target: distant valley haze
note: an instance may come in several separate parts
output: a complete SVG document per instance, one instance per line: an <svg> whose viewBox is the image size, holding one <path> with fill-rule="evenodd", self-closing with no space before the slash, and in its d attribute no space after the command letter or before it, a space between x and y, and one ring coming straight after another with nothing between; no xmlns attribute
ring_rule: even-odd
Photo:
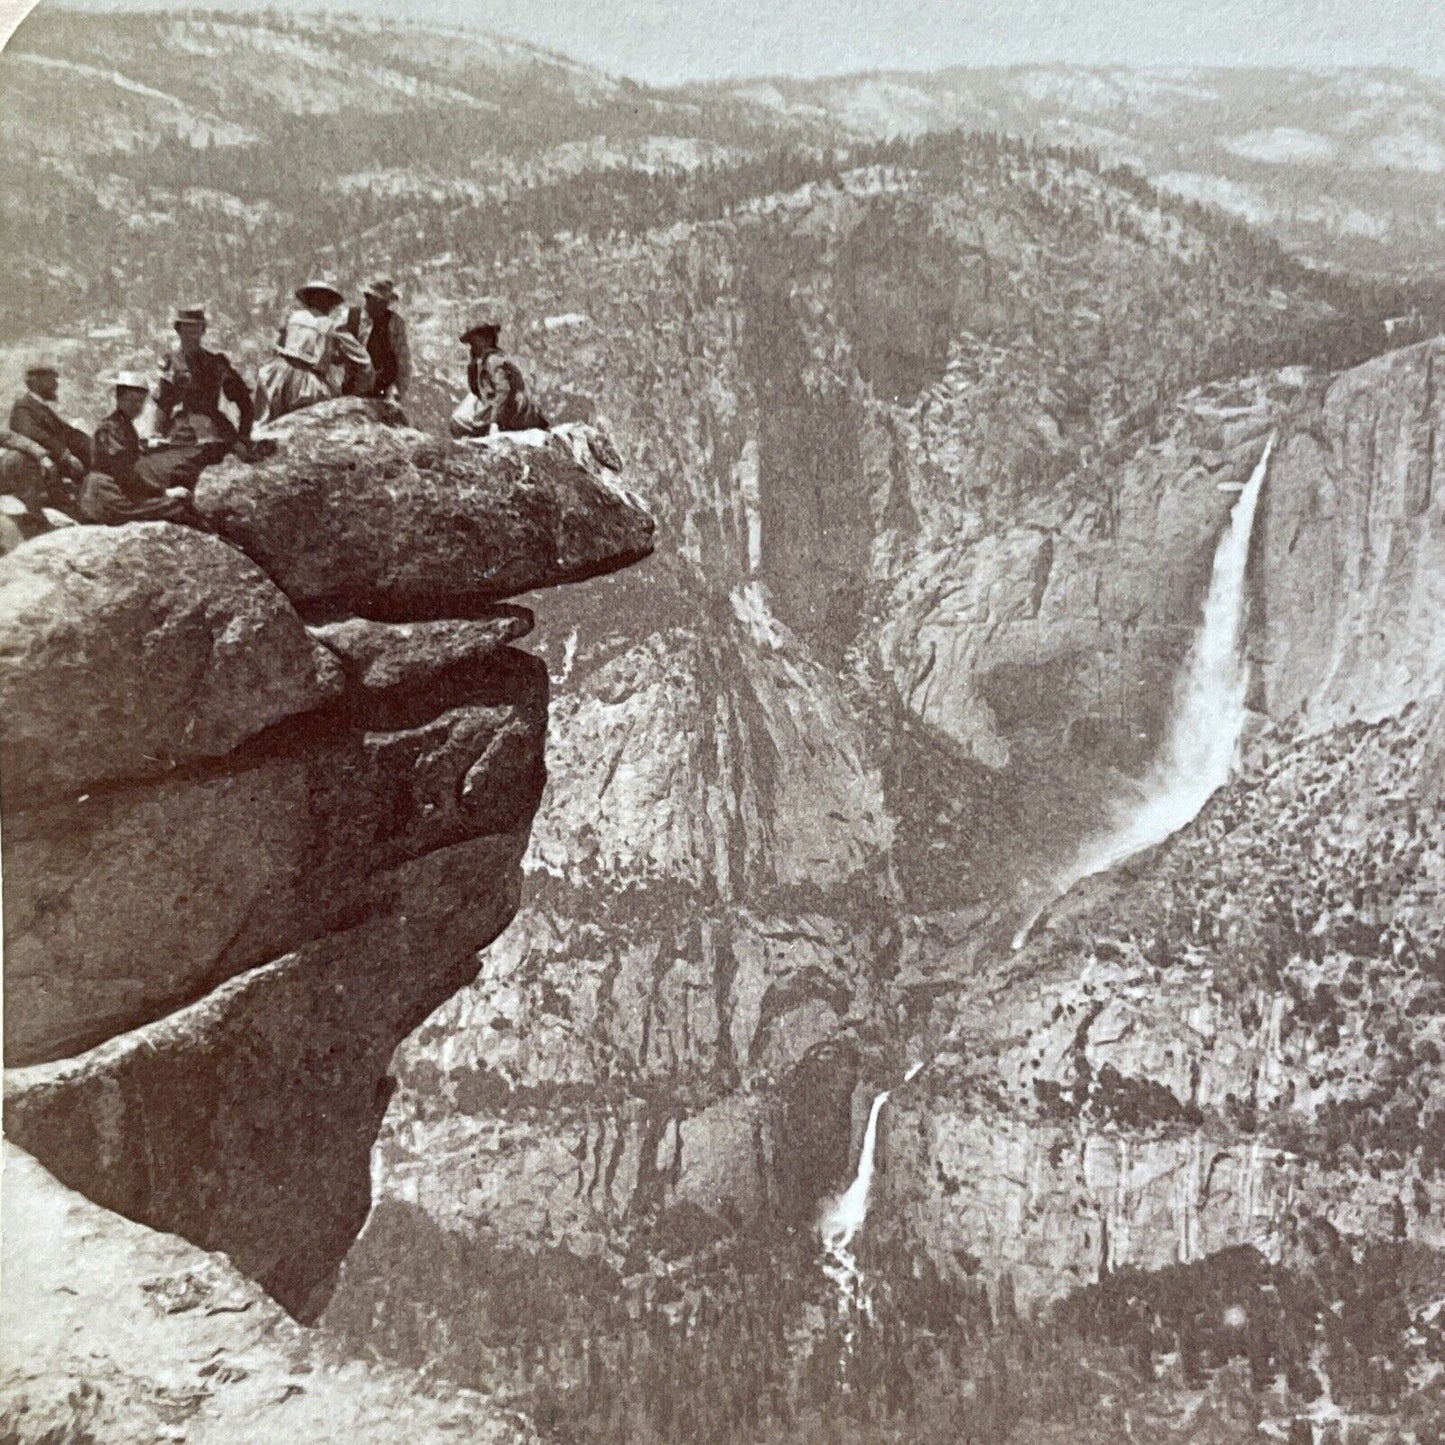
<svg viewBox="0 0 1445 1445"><path fill-rule="evenodd" d="M1383 0L1365 7L1350 0L1281 0L1263 7L1252 0L1173 0L1107 0L1103 3L1071 3L1067 0L945 0L901 0L880 6L871 0L737 0L702 6L683 0L541 0L523 7L497 0L413 0L402 7L387 0L351 0L334 6L270 5L233 0L214 9L346 13L499 31L560 51L606 71L655 85L773 75L818 76L877 70L932 70L942 66L1036 64L1063 61L1084 65L1325 67L1390 65L1438 74L1445 70L1445 7L1433 0ZM138 6L92 0L73 8L186 10L186 5ZM0 4L11 29L24 5Z"/></svg>

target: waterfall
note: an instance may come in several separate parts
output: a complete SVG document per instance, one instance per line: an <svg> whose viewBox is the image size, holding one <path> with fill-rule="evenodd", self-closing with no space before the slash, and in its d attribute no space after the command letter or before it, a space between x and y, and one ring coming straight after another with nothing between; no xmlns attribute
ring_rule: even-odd
<svg viewBox="0 0 1445 1445"><path fill-rule="evenodd" d="M1242 645L1246 571L1256 511L1274 443L1272 436L1235 504L1216 551L1200 628L1175 694L1172 722L1166 746L1144 781L1138 798L1123 810L1117 827L1084 845L1074 862L1055 879L1053 898L1059 897L1081 879L1106 870L1161 842L1191 822L1233 770L1245 720L1249 672ZM1044 903L1015 935L1013 948L1022 947L1043 909Z"/></svg>
<svg viewBox="0 0 1445 1445"><path fill-rule="evenodd" d="M876 1094L872 1102L855 1175L847 1189L828 1204L821 1215L820 1228L824 1254L823 1269L839 1288L841 1307L846 1311L856 1300L867 1313L870 1304L862 1289L861 1272L851 1248L852 1242L866 1219L874 1169L879 1116L892 1091L884 1090ZM904 1083L911 1081L922 1070L923 1062L916 1062L905 1073Z"/></svg>
<svg viewBox="0 0 1445 1445"><path fill-rule="evenodd" d="M861 1291L861 1274L851 1248L852 1242L866 1217L873 1172L879 1116L890 1095L889 1091L881 1091L873 1099L865 1131L856 1174L847 1189L827 1206L820 1225L824 1254L823 1269L839 1288L841 1305L847 1309L856 1298L867 1308L867 1301Z"/></svg>

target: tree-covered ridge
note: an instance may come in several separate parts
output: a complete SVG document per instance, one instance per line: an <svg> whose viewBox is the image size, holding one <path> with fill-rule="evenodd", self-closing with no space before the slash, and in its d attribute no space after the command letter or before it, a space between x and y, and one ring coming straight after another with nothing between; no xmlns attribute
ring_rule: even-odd
<svg viewBox="0 0 1445 1445"><path fill-rule="evenodd" d="M1439 276L1442 260L1440 205L1445 198L1445 90L1437 77L1397 68L1318 70L1280 66L1137 69L1123 66L1056 64L991 67L956 66L929 73L878 72L810 80L775 77L702 88L733 94L783 118L829 124L858 139L965 127L995 129L1054 143L1085 139L1113 160L1134 164L1179 193L1219 204L1284 241L1294 252L1334 266L1381 277L1408 273Z"/></svg>

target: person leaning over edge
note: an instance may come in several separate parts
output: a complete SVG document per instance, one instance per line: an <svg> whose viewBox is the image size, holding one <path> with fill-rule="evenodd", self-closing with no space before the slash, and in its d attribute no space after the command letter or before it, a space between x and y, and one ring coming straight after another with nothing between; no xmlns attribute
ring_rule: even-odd
<svg viewBox="0 0 1445 1445"><path fill-rule="evenodd" d="M189 502L187 490L181 486L167 487L152 458L142 457L142 445L134 423L144 406L150 389L144 376L136 372L121 372L113 378L116 408L100 423L93 437L92 468L81 489L80 510L84 521L117 526L128 522L162 520L201 525Z"/></svg>
<svg viewBox="0 0 1445 1445"><path fill-rule="evenodd" d="M459 438L487 436L493 427L506 432L534 428L547 429L550 423L527 392L521 371L500 349L500 323L484 321L472 325L457 338L470 349L467 377L469 394L453 411L450 427L452 435Z"/></svg>

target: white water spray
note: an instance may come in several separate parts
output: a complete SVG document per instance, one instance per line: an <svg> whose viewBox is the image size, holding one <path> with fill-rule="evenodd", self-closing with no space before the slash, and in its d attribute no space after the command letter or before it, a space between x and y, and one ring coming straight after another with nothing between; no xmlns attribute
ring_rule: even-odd
<svg viewBox="0 0 1445 1445"><path fill-rule="evenodd" d="M840 1306L846 1313L856 1301L870 1315L871 1303L862 1287L862 1275L850 1246L866 1219L874 1169L879 1116L892 1091L884 1090L874 1096L865 1130L856 1173L848 1188L825 1208L819 1225L824 1252L823 1269L839 1288ZM922 1061L911 1065L903 1082L911 1081L923 1067Z"/></svg>
<svg viewBox="0 0 1445 1445"><path fill-rule="evenodd" d="M1139 799L1124 811L1117 828L1086 844L1070 867L1056 878L1053 897L1059 897L1083 878L1102 872L1161 842L1191 822L1217 789L1229 781L1245 722L1249 671L1240 641L1245 602L1245 575L1256 510L1274 444L1272 436L1234 506L1215 554L1210 585L1195 645L1176 691L1172 725L1166 747L1144 781ZM1021 948L1043 910L1043 904L1013 938L1013 948Z"/></svg>

